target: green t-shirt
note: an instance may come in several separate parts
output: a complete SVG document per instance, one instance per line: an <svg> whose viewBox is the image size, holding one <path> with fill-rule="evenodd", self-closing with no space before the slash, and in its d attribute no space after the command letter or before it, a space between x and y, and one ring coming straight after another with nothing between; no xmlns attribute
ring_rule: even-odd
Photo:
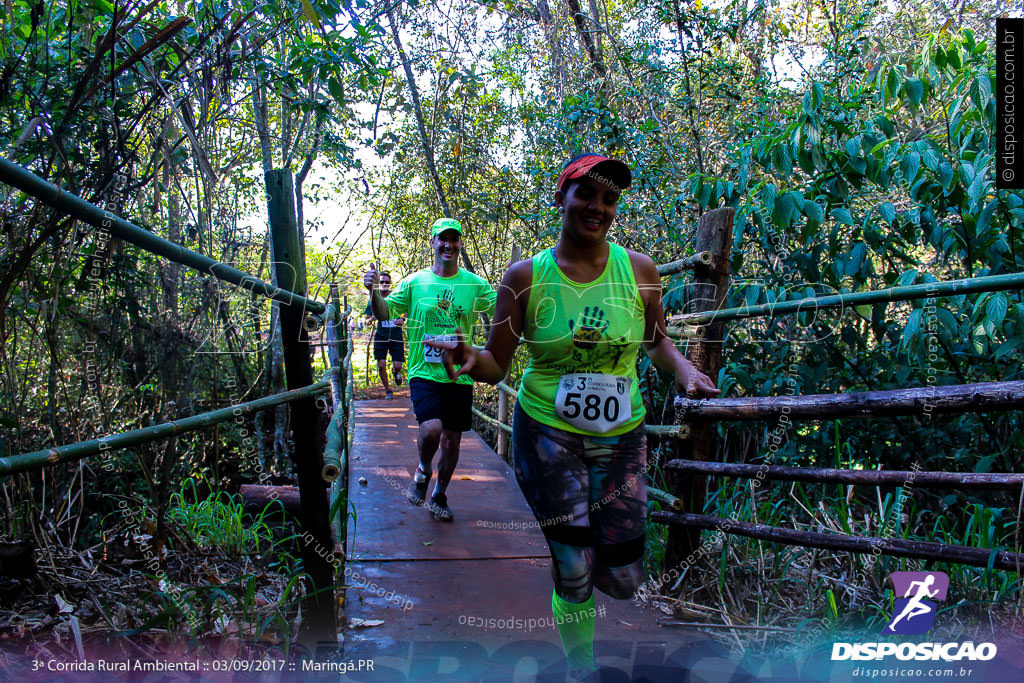
<svg viewBox="0 0 1024 683"><path fill-rule="evenodd" d="M482 278L462 268L452 277L440 277L428 268L418 271L403 279L385 300L389 310L389 318L396 318L403 314L407 315L406 326L409 344L409 365L408 376L440 382L450 382L441 359L440 352L424 346L425 339L453 340L460 331L468 344L471 339L472 328L478 314L494 312L496 291ZM458 384L473 384L468 376L459 377Z"/></svg>

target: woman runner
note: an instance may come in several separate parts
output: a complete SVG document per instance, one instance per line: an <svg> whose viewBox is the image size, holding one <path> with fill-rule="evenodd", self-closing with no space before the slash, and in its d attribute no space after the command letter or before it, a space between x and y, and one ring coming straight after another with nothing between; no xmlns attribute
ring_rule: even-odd
<svg viewBox="0 0 1024 683"><path fill-rule="evenodd" d="M635 367L640 344L657 367L674 375L678 391L707 397L719 393L712 381L683 357L666 334L660 277L650 257L607 242L606 235L616 215L620 192L631 184L631 172L623 162L595 154L583 154L566 162L553 196L563 224L557 245L509 268L499 288L493 326L485 350L476 350L462 342L437 344L449 374L494 384L504 378L521 335L531 356L514 411L513 426L514 469L520 487L542 529L551 552L554 582L552 609L570 668L580 677L593 670L594 587L616 599L630 598L643 581L647 459L644 413Z"/></svg>

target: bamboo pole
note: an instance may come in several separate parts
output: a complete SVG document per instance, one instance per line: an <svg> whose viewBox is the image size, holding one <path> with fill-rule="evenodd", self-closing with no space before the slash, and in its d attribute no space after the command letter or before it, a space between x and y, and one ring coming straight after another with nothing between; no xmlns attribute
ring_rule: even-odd
<svg viewBox="0 0 1024 683"><path fill-rule="evenodd" d="M1024 564L1024 554L1019 553L961 546L929 541L917 541L901 539L886 539L801 531L698 514L661 511L652 513L652 520L659 523L690 528L714 530L762 540L800 546L860 553L878 553L891 556L933 560L973 566L988 567L990 560L994 568L1018 572Z"/></svg>
<svg viewBox="0 0 1024 683"><path fill-rule="evenodd" d="M708 475L751 479L755 478L779 481L794 481L850 485L963 489L970 488L1019 490L1024 486L1024 474L1008 473L970 473L882 470L855 470L709 462L701 462L686 460L672 460L665 464L665 468L680 471L697 472Z"/></svg>
<svg viewBox="0 0 1024 683"><path fill-rule="evenodd" d="M795 396L733 398L699 400L676 397L676 407L685 409L686 420L695 422L788 419L816 420L850 417L900 416L939 413L960 413L1019 409L1024 407L1024 380L912 388L895 390Z"/></svg>
<svg viewBox="0 0 1024 683"><path fill-rule="evenodd" d="M330 392L330 382L326 380L299 389L287 391L255 400L144 428L68 445L0 458L0 476L34 470L64 462L76 461L99 454L118 450L157 440L163 439L198 430L282 404L307 399Z"/></svg>
<svg viewBox="0 0 1024 683"><path fill-rule="evenodd" d="M712 254L711 264L696 271L687 293L689 311L697 313L720 308L724 301L729 287L730 265L734 209L722 208L706 212L698 221L694 250L698 253L706 251ZM718 377L720 365L724 323L716 322L708 326L705 337L686 340L686 355L697 369L714 379ZM666 455L673 453L678 457L701 461L711 460L714 454L716 433L712 424L691 425L688 440L674 439ZM669 492L678 495L687 510L703 511L706 485L706 478L692 474L668 471L665 476ZM675 566L699 545L699 534L690 529L673 526L667 534L665 567Z"/></svg>
<svg viewBox="0 0 1024 683"><path fill-rule="evenodd" d="M321 314L325 312L325 305L305 296L261 280L218 261L159 237L151 232L59 188L19 165L0 156L0 181L18 188L53 208L95 227L107 231L121 239L145 250L230 283L257 294L288 304L301 304L306 310Z"/></svg>
<svg viewBox="0 0 1024 683"><path fill-rule="evenodd" d="M516 399L518 395L518 390L513 388L507 384L503 381L499 381L497 385L496 385L498 389L507 394L510 398Z"/></svg>
<svg viewBox="0 0 1024 683"><path fill-rule="evenodd" d="M326 482L334 482L345 467L345 447L347 443L345 431L345 424L347 413L345 390L346 377L340 372L332 377L332 397L334 413L328 426L324 451L324 464L321 475ZM343 317L328 319L325 331L328 358L332 367L343 367L345 352L342 347L342 339L347 330L347 326ZM341 310L338 301L338 286L331 283L327 309L337 311Z"/></svg>
<svg viewBox="0 0 1024 683"><path fill-rule="evenodd" d="M330 561L333 541L329 519L329 503L322 476L323 458L318 431L318 410L311 398L290 403L292 435L290 456L296 468L300 493L302 537L300 550L304 571L308 577L307 590L302 604L303 618L301 639L309 646L327 642L337 647L337 602L335 598L333 566ZM265 176L276 280L285 290L305 295L307 286L301 228L296 222L292 173L287 169L271 169ZM304 324L304 312L299 306L281 304L280 312L286 380L288 388L298 388L313 383L307 334Z"/></svg>
<svg viewBox="0 0 1024 683"><path fill-rule="evenodd" d="M340 334L338 337L336 351L342 358L340 364L342 381L341 404L342 419L340 427L340 437L344 450L345 458L339 462L339 477L332 483L331 494L335 493L336 487L344 502L331 519L332 530L335 535L335 553L340 548L342 561L347 557L347 532L349 487L348 465L352 447L351 435L352 403L351 339L348 324L348 320L352 313L352 308L348 305L347 296L341 300ZM338 289L336 285L332 285L330 296L333 303L338 304ZM331 504L333 508L335 498L331 498Z"/></svg>
<svg viewBox="0 0 1024 683"><path fill-rule="evenodd" d="M702 312L695 312L673 316L669 320L670 331L684 324L702 324L754 317L775 316L800 312L810 312L818 310L911 300L923 298L934 298L984 292L1024 289L1024 273L1013 273L896 287L879 290L831 295Z"/></svg>
<svg viewBox="0 0 1024 683"><path fill-rule="evenodd" d="M497 422L505 426L508 422L509 403L507 394L499 389L497 399L498 397L497 413L498 415ZM496 452L503 460L507 459L507 455L509 439L509 433L503 430L499 430L497 434Z"/></svg>
<svg viewBox="0 0 1024 683"><path fill-rule="evenodd" d="M683 258L657 266L658 274L663 277L676 274L685 270L693 270L701 266L705 267L711 265L713 258L712 252L705 250Z"/></svg>
<svg viewBox="0 0 1024 683"><path fill-rule="evenodd" d="M674 437L680 439L686 439L690 437L691 431L690 425L645 425L645 433L649 435L664 437Z"/></svg>
<svg viewBox="0 0 1024 683"><path fill-rule="evenodd" d="M346 541L345 520L348 506L347 493L337 479L331 483L329 494L330 525L333 544L332 555L334 560L345 560Z"/></svg>
<svg viewBox="0 0 1024 683"><path fill-rule="evenodd" d="M682 501L681 501L676 497L664 491L648 485L647 488L647 492L649 497L666 504L674 510L677 511L682 511L683 507Z"/></svg>
<svg viewBox="0 0 1024 683"><path fill-rule="evenodd" d="M321 476L324 482L331 483L338 479L342 470L347 466L347 457L344 448L346 443L343 425L346 414L342 405L338 405L327 428L323 459L324 463L321 472Z"/></svg>
<svg viewBox="0 0 1024 683"><path fill-rule="evenodd" d="M509 434L513 433L512 427L501 422L477 409L476 407L471 407L472 413L501 430Z"/></svg>
<svg viewBox="0 0 1024 683"><path fill-rule="evenodd" d="M310 333L315 332L322 328L326 324L339 320L339 309L336 302L328 300L324 313L308 313L303 322L306 331Z"/></svg>

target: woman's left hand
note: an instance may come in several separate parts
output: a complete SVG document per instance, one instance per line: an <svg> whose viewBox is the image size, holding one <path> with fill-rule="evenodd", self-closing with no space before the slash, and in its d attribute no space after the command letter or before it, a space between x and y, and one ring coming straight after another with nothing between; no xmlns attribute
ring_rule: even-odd
<svg viewBox="0 0 1024 683"><path fill-rule="evenodd" d="M684 358L676 373L676 380L677 390L687 396L707 398L717 396L720 392L710 378L699 370L688 360Z"/></svg>

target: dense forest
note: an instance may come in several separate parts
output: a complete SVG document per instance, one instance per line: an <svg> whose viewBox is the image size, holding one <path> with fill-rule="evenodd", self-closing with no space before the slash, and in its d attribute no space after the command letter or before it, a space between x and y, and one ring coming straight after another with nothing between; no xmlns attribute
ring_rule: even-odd
<svg viewBox="0 0 1024 683"><path fill-rule="evenodd" d="M565 158L588 149L624 159L635 171L610 239L664 263L692 253L696 220L718 206L735 208L728 307L1024 270L1024 194L995 188L994 18L1015 9L1000 0L937 0L892 4L873 0L455 0L443 3L295 0L272 3L144 0L8 0L0 36L0 145L5 156L67 191L187 248L267 280L273 277L263 171L293 171L298 221L305 231L310 296L322 301L334 282L359 313L367 303L360 275L371 261L401 277L430 263L429 228L435 217L451 214L466 226L464 264L496 284L516 245L526 256L554 244L559 229L551 191ZM291 482L286 409L282 406L245 420L68 464L0 478L0 542L30 547L36 562L29 576L0 575L0 645L61 653L91 634L129 633L140 650L156 651L189 640L286 649L293 640L302 566L279 529L245 516L233 492L268 471L274 483ZM279 305L123 243L6 185L0 185L0 456L23 453L161 423L285 390ZM1016 290L730 323L717 382L724 397L840 393L1024 378L1024 300ZM832 628L884 619L889 607L876 596L887 572L922 563L775 546L733 537L675 585L657 585L665 609L685 618L776 625L784 645L813 639L806 625L825 616ZM776 433L775 464L866 469L1017 473L1024 468L1024 431L1019 410L951 416L809 422L781 431L770 422L720 424L715 460L758 463ZM1016 493L861 489L750 485L721 479L707 495L707 513L808 528L1019 550L1020 499ZM1012 622L1022 602L1015 573L942 564L957 589L959 628ZM640 360L651 412L669 414L668 384ZM664 279L667 312L682 312L686 273ZM652 524L647 542L653 572L660 562L665 529ZM252 458L243 443L250 430L256 437Z"/></svg>

